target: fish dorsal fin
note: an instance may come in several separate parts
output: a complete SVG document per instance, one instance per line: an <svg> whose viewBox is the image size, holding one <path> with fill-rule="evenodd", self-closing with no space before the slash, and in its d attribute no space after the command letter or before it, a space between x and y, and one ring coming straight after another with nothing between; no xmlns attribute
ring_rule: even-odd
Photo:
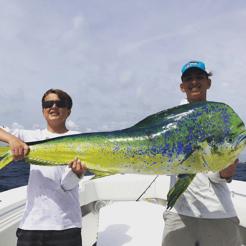
<svg viewBox="0 0 246 246"><path fill-rule="evenodd" d="M196 102L198 103L187 104L179 106L169 109L161 111L155 114L151 115L147 117L143 120L139 122L131 128L137 128L154 127L159 125L168 124L168 122L172 122L175 121L175 117L176 119L180 119L180 117L186 116L194 110L199 107L203 106L209 102Z"/></svg>

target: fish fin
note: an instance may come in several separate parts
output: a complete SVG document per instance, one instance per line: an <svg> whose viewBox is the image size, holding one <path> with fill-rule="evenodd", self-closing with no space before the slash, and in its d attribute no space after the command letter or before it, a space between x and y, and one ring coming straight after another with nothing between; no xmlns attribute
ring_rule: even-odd
<svg viewBox="0 0 246 246"><path fill-rule="evenodd" d="M188 114L192 113L194 109L194 105L196 105L196 107L199 107L207 104L207 102L195 102L197 103L181 105L176 107L164 110L154 114L147 117L130 128L130 129L143 128L155 127L155 126L168 124L170 122L175 122L176 120L177 115L178 115L180 119L185 118Z"/></svg>
<svg viewBox="0 0 246 246"><path fill-rule="evenodd" d="M195 151L200 149L200 146L195 146L193 149L187 152L184 158L178 165L184 164L182 163L185 162Z"/></svg>
<svg viewBox="0 0 246 246"><path fill-rule="evenodd" d="M186 173L188 174L182 174L178 175L179 179L178 180L175 184L173 188L168 192L167 198L168 202L167 205L167 209L171 209L175 204L179 198L187 188L190 184L196 175L197 174L192 174Z"/></svg>
<svg viewBox="0 0 246 246"><path fill-rule="evenodd" d="M210 169L209 166L207 166L208 161L204 155L203 152L203 150L209 143L212 153L215 152L219 155L218 149L216 145L210 142L214 139L214 136L210 136L202 140L201 140L198 142L196 144L190 151L187 151L185 155L183 160L177 164L177 166L184 165L189 165L191 164L186 164L189 162L196 162L196 167L200 166L200 168L205 168ZM188 161L185 163L184 162Z"/></svg>
<svg viewBox="0 0 246 246"><path fill-rule="evenodd" d="M0 157L4 157L7 153L8 150L10 150L10 147L8 146L2 146L4 147L0 147Z"/></svg>
<svg viewBox="0 0 246 246"><path fill-rule="evenodd" d="M0 162L0 169L1 169L7 165L11 162L13 161L13 157L9 148L10 147L5 146L7 147L1 147L0 150L0 157L4 157L3 158Z"/></svg>
<svg viewBox="0 0 246 246"><path fill-rule="evenodd" d="M94 170L89 169L91 170L88 170L96 175L91 179L96 179L108 176L115 174L114 173L102 171Z"/></svg>

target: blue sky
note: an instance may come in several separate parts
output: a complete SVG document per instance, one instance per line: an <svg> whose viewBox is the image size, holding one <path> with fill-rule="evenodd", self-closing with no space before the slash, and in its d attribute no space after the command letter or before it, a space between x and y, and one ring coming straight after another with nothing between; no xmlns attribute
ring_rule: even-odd
<svg viewBox="0 0 246 246"><path fill-rule="evenodd" d="M0 109L1 125L28 129L45 128L46 124L41 112L41 99L45 91L51 88L58 88L67 92L73 98L74 104L68 123L68 128L84 132L93 131L108 131L129 127L146 117L161 110L177 106L185 95L179 89L181 68L184 64L193 59L204 61L208 70L213 72L212 86L208 92L208 100L224 102L232 107L246 123L245 97L246 31L246 0L233 1L229 0L204 1L126 0L122 1L108 0L103 1L55 0L0 0Z"/></svg>

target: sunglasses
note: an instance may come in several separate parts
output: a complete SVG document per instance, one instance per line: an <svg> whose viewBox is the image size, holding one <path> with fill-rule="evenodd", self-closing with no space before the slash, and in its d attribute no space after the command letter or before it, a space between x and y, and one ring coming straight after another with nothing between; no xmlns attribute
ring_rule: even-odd
<svg viewBox="0 0 246 246"><path fill-rule="evenodd" d="M42 103L42 107L45 108L51 108L55 103L56 105L56 106L60 108L64 108L67 107L67 103L66 102L61 100L62 101L46 101Z"/></svg>

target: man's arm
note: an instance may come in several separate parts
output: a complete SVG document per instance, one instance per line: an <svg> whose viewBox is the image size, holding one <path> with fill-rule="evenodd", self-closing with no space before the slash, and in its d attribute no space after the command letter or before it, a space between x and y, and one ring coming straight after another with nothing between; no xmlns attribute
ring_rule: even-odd
<svg viewBox="0 0 246 246"><path fill-rule="evenodd" d="M68 163L68 167L72 169L72 171L76 174L78 178L82 178L81 177L82 174L87 172L87 169L84 163L80 163L82 162L76 157L76 158Z"/></svg>
<svg viewBox="0 0 246 246"><path fill-rule="evenodd" d="M9 133L4 131L4 130L0 128L0 141L2 141L9 144L14 160L17 161L23 159L29 154L30 150L29 146L20 139Z"/></svg>
<svg viewBox="0 0 246 246"><path fill-rule="evenodd" d="M215 173L211 172L212 171L207 172L207 175L210 180L211 181L215 183L230 183L232 180L234 174L236 170L236 167L239 161L239 159L236 159L233 164L232 164L226 168L220 171Z"/></svg>
<svg viewBox="0 0 246 246"><path fill-rule="evenodd" d="M74 160L70 161L63 175L61 182L61 186L64 191L72 190L78 183L83 177L83 175L87 170L87 169L84 163L80 163L82 162L76 157Z"/></svg>
<svg viewBox="0 0 246 246"><path fill-rule="evenodd" d="M226 168L220 171L220 174L221 178L227 179L233 176L236 171L236 168L239 161L239 159L236 159L235 162Z"/></svg>

